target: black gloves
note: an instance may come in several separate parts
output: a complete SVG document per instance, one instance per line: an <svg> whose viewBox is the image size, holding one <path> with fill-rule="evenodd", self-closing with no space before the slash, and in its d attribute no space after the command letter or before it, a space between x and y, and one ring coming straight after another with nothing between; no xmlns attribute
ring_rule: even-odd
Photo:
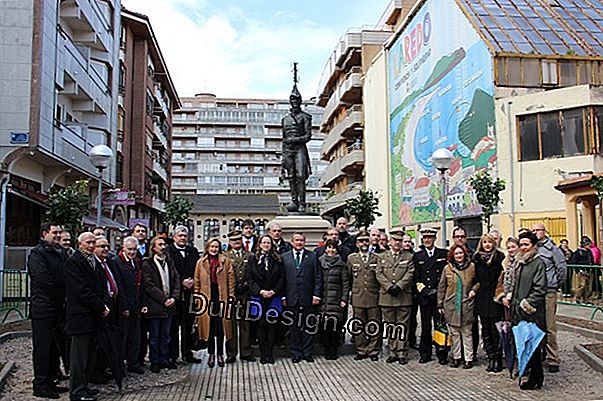
<svg viewBox="0 0 603 401"><path fill-rule="evenodd" d="M393 296L398 296L401 292L402 291L400 287L396 285L392 285L392 286L388 288L387 293L388 293Z"/></svg>

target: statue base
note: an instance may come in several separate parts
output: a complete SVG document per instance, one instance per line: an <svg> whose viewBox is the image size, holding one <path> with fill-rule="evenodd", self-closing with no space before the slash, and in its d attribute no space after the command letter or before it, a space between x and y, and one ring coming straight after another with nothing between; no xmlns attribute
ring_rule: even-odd
<svg viewBox="0 0 603 401"><path fill-rule="evenodd" d="M328 221L323 219L318 215L310 215L306 214L290 213L291 214L279 215L273 220L268 223L268 225L275 223L279 224L283 231L283 238L289 242L293 233L296 232L301 232L305 234L306 238L306 247L312 250L322 241L324 235L331 225Z"/></svg>

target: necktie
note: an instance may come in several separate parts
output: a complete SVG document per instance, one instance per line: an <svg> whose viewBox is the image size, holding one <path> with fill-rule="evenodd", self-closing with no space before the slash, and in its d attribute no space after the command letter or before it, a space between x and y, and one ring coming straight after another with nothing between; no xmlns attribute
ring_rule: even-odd
<svg viewBox="0 0 603 401"><path fill-rule="evenodd" d="M108 266L105 261L102 261L101 263L108 281L110 289L110 296L113 297L117 296L118 289L116 284L110 271L109 270Z"/></svg>
<svg viewBox="0 0 603 401"><path fill-rule="evenodd" d="M300 269L299 268L301 264L301 253L300 251L296 251L296 255L295 259L296 269Z"/></svg>
<svg viewBox="0 0 603 401"><path fill-rule="evenodd" d="M250 251L250 240L246 240L245 243L245 251L248 252Z"/></svg>

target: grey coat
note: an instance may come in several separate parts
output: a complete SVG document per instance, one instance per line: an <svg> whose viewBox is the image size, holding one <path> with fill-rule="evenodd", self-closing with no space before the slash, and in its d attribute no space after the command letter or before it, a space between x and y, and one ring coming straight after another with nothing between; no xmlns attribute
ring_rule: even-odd
<svg viewBox="0 0 603 401"><path fill-rule="evenodd" d="M564 284L567 276L567 265L565 257L561 251L553 242L549 237L545 237L544 239L538 242L537 246L540 257L546 268L547 292L552 293L556 293L559 286Z"/></svg>
<svg viewBox="0 0 603 401"><path fill-rule="evenodd" d="M530 322L535 322L542 330L546 330L545 309L545 298L547 291L547 279L545 262L535 249L534 251L526 254L518 254L516 258L517 262L517 267L516 280L511 301L511 311L512 323L516 324L523 320Z"/></svg>

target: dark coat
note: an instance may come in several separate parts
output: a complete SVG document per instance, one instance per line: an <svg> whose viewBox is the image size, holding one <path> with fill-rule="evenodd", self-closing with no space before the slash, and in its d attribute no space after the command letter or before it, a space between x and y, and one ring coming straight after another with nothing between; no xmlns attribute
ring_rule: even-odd
<svg viewBox="0 0 603 401"><path fill-rule="evenodd" d="M436 305L437 301L438 284L443 271L447 264L447 250L435 247L432 258L429 257L427 252L424 248L413 254L413 260L415 268L413 278L413 291L416 296L417 302L421 305ZM422 283L425 287L419 292L416 285Z"/></svg>
<svg viewBox="0 0 603 401"><path fill-rule="evenodd" d="M121 252L111 260L116 269L119 273L121 279L120 288L120 311L129 311L130 314L139 314L142 306L142 268L141 263L138 258L133 259L133 265L125 260L125 258Z"/></svg>
<svg viewBox="0 0 603 401"><path fill-rule="evenodd" d="M165 301L169 298L179 299L180 291L180 279L172 260L167 256L170 286L170 292L167 296L164 292L161 279L161 274L152 257L145 259L142 265L142 279L144 292L143 301L143 306L147 307L148 311L145 317L150 318L164 318L177 312L175 305L169 308L164 307Z"/></svg>
<svg viewBox="0 0 603 401"><path fill-rule="evenodd" d="M257 236L253 234L252 239L253 243L250 250L248 252L254 253L257 251L259 243L258 245L258 243L259 241ZM242 249L244 252L245 248L246 237L242 236Z"/></svg>
<svg viewBox="0 0 603 401"><path fill-rule="evenodd" d="M284 296L288 306L312 306L312 296L322 298L322 278L320 262L314 253L304 248L301 264L298 270L296 267L295 262L294 250L286 253L282 256L285 275L286 289Z"/></svg>
<svg viewBox="0 0 603 401"><path fill-rule="evenodd" d="M58 317L63 315L66 301L66 291L63 271L66 258L65 254L60 248L54 247L45 241L41 241L31 252L28 261L28 273L31 281L31 318L38 319Z"/></svg>
<svg viewBox="0 0 603 401"><path fill-rule="evenodd" d="M107 258L106 262L109 269L117 286L118 291L113 297L109 296L108 299L108 306L110 310L110 314L107 318L108 324L117 325L119 316L124 309L123 306L123 296L122 292L123 284L123 280L120 269L114 262L112 258L111 259ZM108 284L109 280L100 261L95 257L96 269L100 271L104 286L108 295L109 295Z"/></svg>
<svg viewBox="0 0 603 401"><path fill-rule="evenodd" d="M250 254L248 258L247 279L249 286L249 292L251 296L260 297L262 302L263 306L269 305L273 298L278 298L282 297L284 291L285 285L284 269L281 261L277 261L268 257L268 263L260 263L255 254ZM271 290L275 292L275 296L268 298L264 298L260 296L260 290Z"/></svg>
<svg viewBox="0 0 603 401"><path fill-rule="evenodd" d="M195 247L186 245L185 250L184 249L185 255L184 258L181 253L172 242L167 248L168 257L172 260L179 276L181 293L177 298L177 303L176 307L180 313L183 307L188 310L191 298L194 288L186 289L182 284L183 279L193 279L195 274L196 265L200 257L198 249Z"/></svg>
<svg viewBox="0 0 603 401"><path fill-rule="evenodd" d="M340 244L339 246L338 253L344 263L347 263L348 256L351 254L350 248L344 245ZM325 246L323 245L316 248L315 247L314 254L315 252L318 258L322 257L325 253Z"/></svg>
<svg viewBox="0 0 603 401"><path fill-rule="evenodd" d="M67 292L67 310L66 331L68 335L73 335L97 332L102 326L103 321L102 317L102 313L109 304L111 304L111 300L107 291L104 273L101 269L94 267L86 260L81 251L76 251L67 261L65 267L65 280Z"/></svg>
<svg viewBox="0 0 603 401"><path fill-rule="evenodd" d="M516 280L511 300L511 313L512 323L516 324L523 320L530 322L534 322L544 331L546 331L545 306L545 299L548 286L547 287L546 265L539 255L537 251L524 255L518 254L517 260L518 266Z"/></svg>
<svg viewBox="0 0 603 401"><path fill-rule="evenodd" d="M273 240L273 246L275 247L276 251L279 255L283 255L283 254L292 250L292 247L290 243L281 238L279 242L277 244L277 242Z"/></svg>
<svg viewBox="0 0 603 401"><path fill-rule="evenodd" d="M338 321L342 322L344 317L343 315L345 308L342 308L340 304L343 300L347 305L349 301L350 285L349 276L346 263L342 261L341 257L337 255L333 258L329 258L326 254L318 258L321 264L323 280L323 298L321 301L321 312L336 316Z"/></svg>
<svg viewBox="0 0 603 401"><path fill-rule="evenodd" d="M339 238L341 242L341 244L345 246L350 250L350 254L358 252L358 250L356 246L356 236L354 235L349 234L349 232L345 231L339 233Z"/></svg>
<svg viewBox="0 0 603 401"><path fill-rule="evenodd" d="M594 260L592 252L588 249L584 248L578 248L573 254L570 263L577 265L594 265Z"/></svg>
<svg viewBox="0 0 603 401"><path fill-rule="evenodd" d="M479 254L475 253L472 259L476 270L476 280L480 287L479 291L475 299L475 312L478 316L488 318L498 318L502 319L504 313L503 306L495 300L496 290L499 278L503 270L503 262L505 258L504 254L500 250L495 250L493 255L487 264Z"/></svg>

